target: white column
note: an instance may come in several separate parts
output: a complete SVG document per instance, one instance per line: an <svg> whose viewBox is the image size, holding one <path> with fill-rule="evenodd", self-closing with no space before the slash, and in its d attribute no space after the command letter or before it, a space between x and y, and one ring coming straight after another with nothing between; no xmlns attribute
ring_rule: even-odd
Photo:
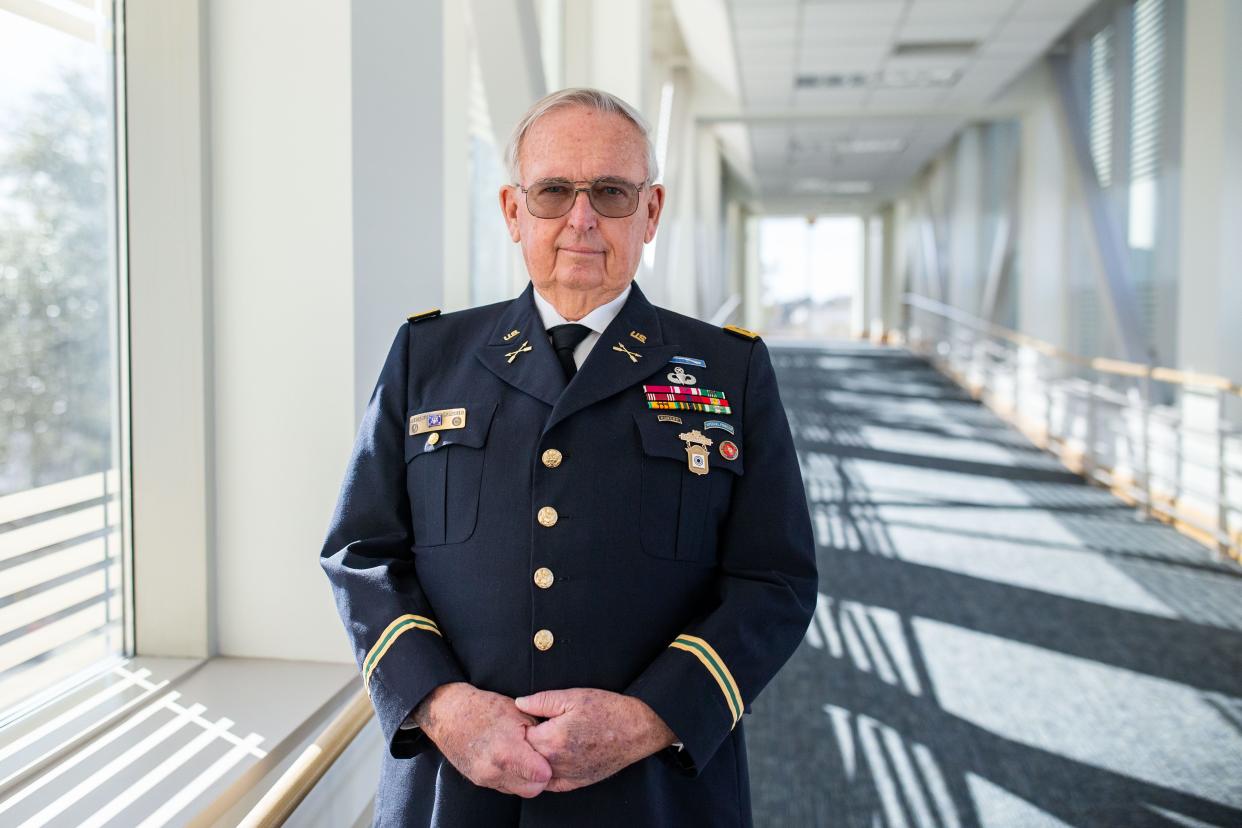
<svg viewBox="0 0 1242 828"><path fill-rule="evenodd" d="M211 339L211 176L202 9L198 0L129 0L126 10L126 127L130 164L127 174L131 444L135 601L135 636L138 655L204 657L216 652L212 614Z"/></svg>
<svg viewBox="0 0 1242 828"><path fill-rule="evenodd" d="M1236 45L1242 41L1242 5L1230 0L1198 0L1186 4L1182 150L1181 230L1180 249L1178 345L1180 367L1195 371L1223 374L1238 382L1242 377L1242 273L1242 165L1242 55Z"/></svg>
<svg viewBox="0 0 1242 828"><path fill-rule="evenodd" d="M1085 223L1087 218L1071 174L1072 161L1054 85L1046 68L1040 67L1032 71L1028 79L1032 87L1031 104L1021 115L1021 221L1019 241L1020 274L1018 304L1018 328L1024 333L1064 348L1069 337L1066 329L1069 255L1066 238L1069 222L1076 220Z"/></svg>
<svg viewBox="0 0 1242 828"><path fill-rule="evenodd" d="M1242 235L1242 117L1242 58L1235 44L1242 42L1242 5L1230 0L1198 0L1185 6L1185 21L1181 217L1178 317L1178 366L1190 371L1222 375L1236 383L1242 379ZM1218 392L1188 387L1182 397L1182 421L1194 431L1185 436L1181 478L1185 487L1207 492L1217 491L1219 469L1192 462L1192 458L1214 457L1223 463L1216 438L1206 436L1222 425ZM1206 522L1221 523L1216 504L1183 492L1180 505ZM1226 396L1227 412L1235 422L1242 418L1242 400ZM1238 530L1236 515L1230 530Z"/></svg>
<svg viewBox="0 0 1242 828"><path fill-rule="evenodd" d="M650 61L650 28L651 0L574 0L565 3L564 80L566 86L593 86L618 95L639 109L654 124L654 105L658 102L647 100L647 74Z"/></svg>

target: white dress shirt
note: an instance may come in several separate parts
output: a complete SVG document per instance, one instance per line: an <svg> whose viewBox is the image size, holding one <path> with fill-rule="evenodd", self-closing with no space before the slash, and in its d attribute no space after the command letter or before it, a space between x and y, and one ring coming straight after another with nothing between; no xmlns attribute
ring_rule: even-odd
<svg viewBox="0 0 1242 828"><path fill-rule="evenodd" d="M573 355L576 367L580 368L592 348L608 325L616 317L631 291L631 287L628 283L624 290L612 300L592 310L576 322L587 327L591 330L575 348ZM534 302L543 324L545 331L556 325L568 323L544 297L536 288L533 292Z"/></svg>

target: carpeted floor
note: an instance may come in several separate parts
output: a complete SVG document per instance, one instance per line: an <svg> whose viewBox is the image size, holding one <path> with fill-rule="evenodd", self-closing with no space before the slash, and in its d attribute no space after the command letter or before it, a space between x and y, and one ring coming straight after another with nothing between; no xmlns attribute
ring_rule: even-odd
<svg viewBox="0 0 1242 828"><path fill-rule="evenodd" d="M1087 486L919 359L903 351L847 343L824 348L772 347L799 452L818 545L821 588L816 616L799 651L757 700L746 722L756 823L760 826L936 826L1242 826L1242 569L1159 523L1147 522L1104 490Z"/></svg>

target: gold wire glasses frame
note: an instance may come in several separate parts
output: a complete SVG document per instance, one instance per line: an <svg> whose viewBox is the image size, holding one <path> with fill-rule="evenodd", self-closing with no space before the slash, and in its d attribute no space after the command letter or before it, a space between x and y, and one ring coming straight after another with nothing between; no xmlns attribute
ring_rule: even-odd
<svg viewBox="0 0 1242 828"><path fill-rule="evenodd" d="M613 218L629 217L637 210L640 192L647 183L634 184L623 179L606 177L587 181L577 182L564 179L547 179L536 182L529 189L519 184L514 185L524 193L528 211L536 217L549 219L563 216L571 210L580 192L586 192L594 210L602 216ZM587 183L588 187L575 187L579 183Z"/></svg>

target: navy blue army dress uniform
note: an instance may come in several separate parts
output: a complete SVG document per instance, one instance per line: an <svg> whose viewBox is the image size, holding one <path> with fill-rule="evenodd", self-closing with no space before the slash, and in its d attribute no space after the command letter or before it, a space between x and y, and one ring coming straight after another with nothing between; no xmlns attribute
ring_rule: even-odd
<svg viewBox="0 0 1242 828"><path fill-rule="evenodd" d="M459 312L410 317L397 331L359 430L321 557L387 746L375 803L376 826L722 826L751 824L742 714L800 642L813 610L818 583L809 518L795 451L766 345L749 331L725 330L652 305L634 282L629 296L568 384L532 300L533 285L514 300ZM474 785L451 766L421 730L399 727L434 687L456 680L513 697L548 689L588 687L630 694L648 703L681 742L588 787L526 799Z"/></svg>

